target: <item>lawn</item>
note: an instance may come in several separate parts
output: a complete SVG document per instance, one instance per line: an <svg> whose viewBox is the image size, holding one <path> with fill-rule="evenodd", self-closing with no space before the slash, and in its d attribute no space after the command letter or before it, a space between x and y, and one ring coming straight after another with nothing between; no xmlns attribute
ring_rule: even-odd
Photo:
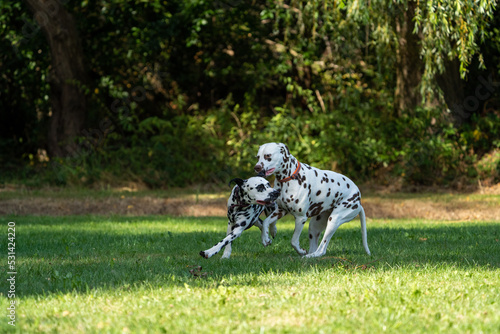
<svg viewBox="0 0 500 334"><path fill-rule="evenodd" d="M264 248L259 242L258 228L251 228L235 241L231 260L221 260L219 254L208 260L202 259L197 253L212 246L225 235L226 221L222 218L178 218L162 216L132 217L74 216L58 217L11 216L0 219L4 232L0 245L7 254L7 222L16 221L16 302L16 328L7 325L7 316L2 317L0 332L13 331L21 333L47 332L60 333L255 333L408 332L495 333L500 331L500 221L480 222L452 222L425 220L394 220L372 219L368 220L368 241L373 256L364 254L358 220L342 226L334 236L324 258L308 260L300 258L289 245L294 223L289 219L278 222L278 235L271 246ZM0 302L1 309L7 312L6 282L3 278ZM8 270L5 261L0 270L5 278ZM301 244L308 247L305 229Z"/></svg>

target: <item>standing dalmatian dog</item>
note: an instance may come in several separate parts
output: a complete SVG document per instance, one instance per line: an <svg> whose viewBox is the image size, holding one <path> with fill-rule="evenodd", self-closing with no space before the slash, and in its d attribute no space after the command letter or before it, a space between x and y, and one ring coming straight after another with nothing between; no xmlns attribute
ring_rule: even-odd
<svg viewBox="0 0 500 334"><path fill-rule="evenodd" d="M227 204L228 210L227 214L229 222L228 221L227 235L224 239L211 248L200 252L201 256L207 259L220 252L223 247L225 248L222 258L229 258L232 250L231 245L233 241L241 235L243 231L255 225L262 230L262 222L259 217L264 210L266 211L266 216L276 210L276 206L275 199L280 195L280 190L274 190L268 181L262 177L252 177L247 180L243 180L239 178L232 179L229 184L233 182L237 184L233 189ZM274 237L277 231L275 224L271 226L271 235Z"/></svg>
<svg viewBox="0 0 500 334"><path fill-rule="evenodd" d="M266 176L276 174L275 188L282 191L277 201L278 207L264 222L261 230L263 246L271 244L268 227L289 212L295 217L295 227L291 243L294 249L301 255L308 257L318 257L323 256L332 237L340 225L350 221L359 214L361 222L362 242L366 252L370 255L367 241L366 222L365 213L360 201L361 197L359 189L350 179L343 175L335 172L322 170L299 162L289 151L287 145L280 143L267 143L260 147L257 156L258 162L254 168L257 173L264 172ZM299 238L304 225L310 217L309 230L310 247L307 255L305 250L300 247ZM325 231L323 238L318 248L319 235L323 231Z"/></svg>

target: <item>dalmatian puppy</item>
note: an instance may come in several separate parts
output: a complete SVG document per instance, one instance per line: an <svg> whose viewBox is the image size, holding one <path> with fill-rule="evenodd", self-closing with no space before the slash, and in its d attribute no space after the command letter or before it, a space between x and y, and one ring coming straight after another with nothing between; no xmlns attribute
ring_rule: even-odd
<svg viewBox="0 0 500 334"><path fill-rule="evenodd" d="M262 221L259 217L264 210L267 216L276 209L276 205L275 201L281 191L273 189L268 181L262 177L253 177L246 180L238 178L231 180L229 184L235 181L236 185L233 189L227 204L228 209L227 213L228 221L227 235L224 239L211 248L200 252L201 256L207 259L220 252L223 247L225 248L222 258L229 258L231 253L231 245L233 241L241 235L243 231L254 225L262 229ZM271 227L271 235L274 237L277 231L275 225Z"/></svg>
<svg viewBox="0 0 500 334"><path fill-rule="evenodd" d="M254 169L258 173L263 173L267 176L276 175L275 188L282 191L277 201L278 205L273 213L265 219L261 230L262 236L262 242L264 246L271 244L268 228L270 224L275 224L277 220L289 213L295 217L295 227L291 243L294 249L301 255L308 257L321 257L326 253L327 247L333 235L340 225L350 221L359 215L361 223L362 241L366 253L370 255L367 239L365 212L361 204L361 197L359 189L350 179L343 175L332 171L321 170L298 161L289 151L288 147L281 143L268 143L260 146L257 156L258 161ZM299 238L304 225L309 218L311 218L309 225L310 248L308 253L300 247ZM325 231L320 244L318 245L319 235Z"/></svg>

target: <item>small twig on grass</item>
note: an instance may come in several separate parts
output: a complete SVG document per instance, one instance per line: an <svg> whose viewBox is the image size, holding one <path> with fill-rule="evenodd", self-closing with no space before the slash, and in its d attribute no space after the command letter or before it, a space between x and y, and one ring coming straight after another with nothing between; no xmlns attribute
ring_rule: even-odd
<svg viewBox="0 0 500 334"><path fill-rule="evenodd" d="M202 267L200 266L188 266L188 268L194 268L189 270L189 273L193 275L194 278L205 278L212 273L206 272L202 272Z"/></svg>
<svg viewBox="0 0 500 334"><path fill-rule="evenodd" d="M336 263L332 264L332 267L339 263L342 263L347 262L349 263L344 265L344 269L349 270L361 269L364 270L375 268L374 266L368 267L368 265L379 261L383 259L383 257L369 262L361 265L357 265L352 262L352 261L345 258L337 257L328 257L320 259L322 260L332 258L339 260Z"/></svg>
<svg viewBox="0 0 500 334"><path fill-rule="evenodd" d="M382 258L384 257L380 258L373 261L367 263L360 266L355 267L355 269L360 268L364 270L366 270L368 268L367 265L373 263L380 261L382 259L384 259ZM372 268L374 268L373 265Z"/></svg>
<svg viewBox="0 0 500 334"><path fill-rule="evenodd" d="M332 256L328 256L330 257L324 257L319 260L331 259L332 258L345 261L351 262L351 261L345 258L338 257Z"/></svg>

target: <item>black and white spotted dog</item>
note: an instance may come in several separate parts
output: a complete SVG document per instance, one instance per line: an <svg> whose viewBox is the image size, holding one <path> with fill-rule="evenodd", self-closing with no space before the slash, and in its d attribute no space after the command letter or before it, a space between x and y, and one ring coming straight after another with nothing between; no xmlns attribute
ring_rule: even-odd
<svg viewBox="0 0 500 334"><path fill-rule="evenodd" d="M269 236L269 226L288 213L292 214L295 218L295 228L291 242L294 249L301 255L308 257L318 257L323 256L332 237L339 226L352 220L359 214L361 223L362 241L365 251L370 255L367 241L366 222L365 213L360 201L361 197L360 191L353 181L341 174L330 171L321 170L299 162L289 151L288 147L281 143L267 143L260 147L257 156L258 161L255 167L257 173L264 172L266 176L276 174L275 188L282 191L276 202L278 206L274 212L264 220L262 228L262 243L266 246L272 242ZM304 225L309 218L311 218L309 225L310 248L308 253L300 247L299 238ZM318 242L320 233L325 231L319 247Z"/></svg>
<svg viewBox="0 0 500 334"><path fill-rule="evenodd" d="M268 181L262 177L253 177L246 180L238 178L231 180L229 184L233 182L237 184L233 189L227 204L228 210L227 214L228 220L227 236L221 241L211 248L200 252L201 256L207 259L220 252L223 247L225 248L222 258L229 258L231 253L231 245L234 240L240 236L243 231L255 225L262 230L262 221L259 217L265 209L267 216L276 209L276 205L275 201L281 191L273 189ZM275 236L277 231L275 224L271 226L271 236Z"/></svg>

